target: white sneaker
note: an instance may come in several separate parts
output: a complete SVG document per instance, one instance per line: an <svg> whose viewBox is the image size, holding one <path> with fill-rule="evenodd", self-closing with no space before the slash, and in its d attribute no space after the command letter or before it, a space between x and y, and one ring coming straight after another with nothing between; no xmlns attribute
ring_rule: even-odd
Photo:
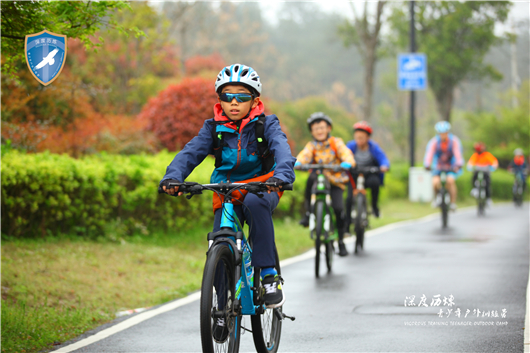
<svg viewBox="0 0 530 353"><path fill-rule="evenodd" d="M452 211L456 211L457 207L456 203L451 203L450 206L450 210Z"/></svg>
<svg viewBox="0 0 530 353"><path fill-rule="evenodd" d="M470 193L471 196L475 198L477 198L479 193L478 194L478 190L477 188L473 188Z"/></svg>
<svg viewBox="0 0 530 353"><path fill-rule="evenodd" d="M486 201L486 207L491 208L493 204L492 200L490 199L492 198L488 198Z"/></svg>
<svg viewBox="0 0 530 353"><path fill-rule="evenodd" d="M437 194L431 204L432 209L433 208L436 208L440 206L442 202L442 199L440 194Z"/></svg>

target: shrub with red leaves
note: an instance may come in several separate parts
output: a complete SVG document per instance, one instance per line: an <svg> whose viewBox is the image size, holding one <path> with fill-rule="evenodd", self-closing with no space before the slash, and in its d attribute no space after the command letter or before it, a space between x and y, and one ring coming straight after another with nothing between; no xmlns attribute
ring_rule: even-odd
<svg viewBox="0 0 530 353"><path fill-rule="evenodd" d="M169 86L155 97L150 99L144 107L139 115L139 119L146 121L147 129L153 132L164 147L171 151L175 151L181 148L195 136L203 125L205 120L213 117L213 107L217 100L217 96L214 89L214 79L194 78L192 79L184 79L181 83Z"/></svg>

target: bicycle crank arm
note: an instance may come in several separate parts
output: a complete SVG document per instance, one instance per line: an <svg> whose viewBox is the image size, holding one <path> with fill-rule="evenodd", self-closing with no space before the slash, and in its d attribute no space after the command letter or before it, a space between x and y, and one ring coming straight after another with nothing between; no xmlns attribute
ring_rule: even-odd
<svg viewBox="0 0 530 353"><path fill-rule="evenodd" d="M287 315L282 312L280 312L278 308L275 308L274 311L275 316L280 320L284 320L286 318L292 320L290 321L294 321L296 319L293 315L293 317Z"/></svg>

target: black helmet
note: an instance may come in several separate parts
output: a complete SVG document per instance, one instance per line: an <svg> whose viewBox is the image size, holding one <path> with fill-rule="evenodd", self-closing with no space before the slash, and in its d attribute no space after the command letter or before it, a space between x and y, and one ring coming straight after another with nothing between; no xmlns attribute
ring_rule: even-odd
<svg viewBox="0 0 530 353"><path fill-rule="evenodd" d="M316 112L312 114L311 115L307 120L307 122L309 130L311 130L311 125L316 122L323 121L325 121L331 128L332 126L332 119L328 116L322 112Z"/></svg>

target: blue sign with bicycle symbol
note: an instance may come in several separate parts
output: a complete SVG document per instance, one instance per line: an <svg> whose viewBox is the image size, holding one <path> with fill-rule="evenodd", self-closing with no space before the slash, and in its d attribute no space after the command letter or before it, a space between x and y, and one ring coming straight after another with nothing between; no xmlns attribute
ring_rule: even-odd
<svg viewBox="0 0 530 353"><path fill-rule="evenodd" d="M421 53L398 54L398 67L397 82L399 90L425 90L427 87L427 58L425 54Z"/></svg>

